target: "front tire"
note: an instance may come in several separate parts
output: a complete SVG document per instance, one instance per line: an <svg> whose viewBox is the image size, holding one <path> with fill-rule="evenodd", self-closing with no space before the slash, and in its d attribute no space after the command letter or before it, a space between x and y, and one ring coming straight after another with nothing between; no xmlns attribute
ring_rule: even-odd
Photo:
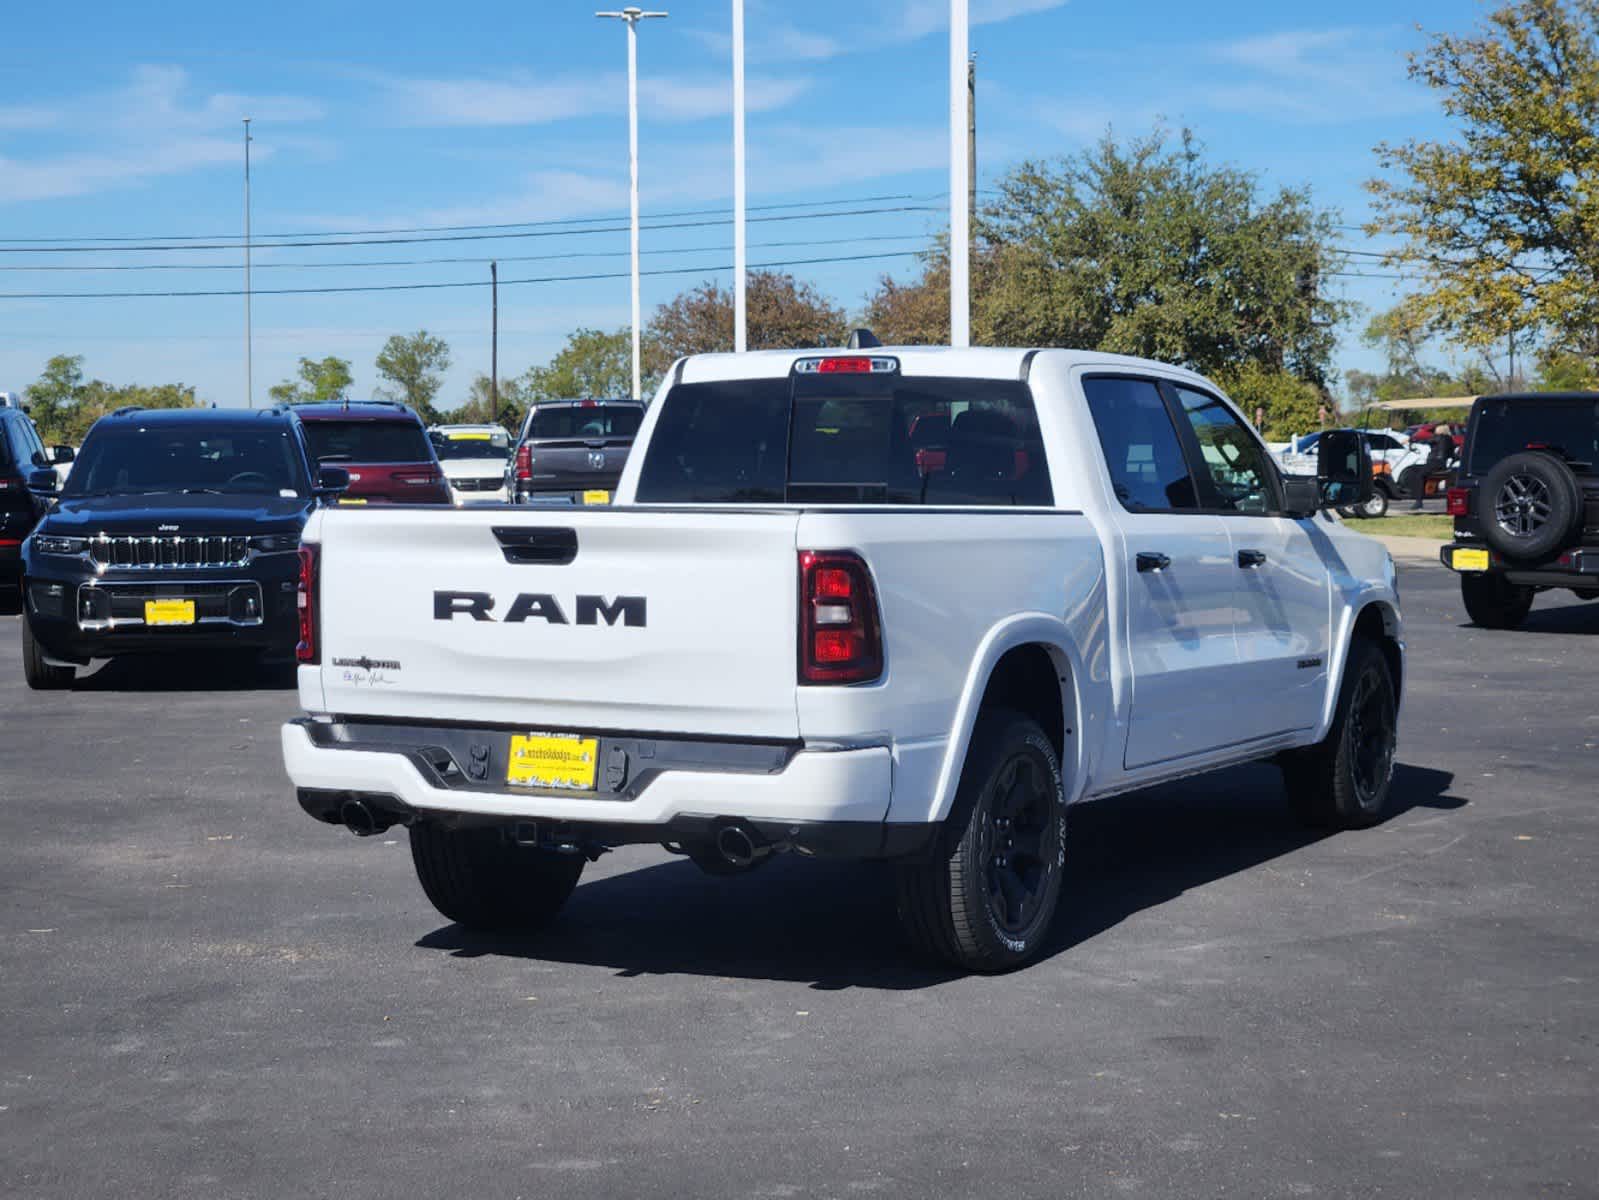
<svg viewBox="0 0 1599 1200"><path fill-rule="evenodd" d="M494 828L447 829L422 821L409 827L410 844L418 881L436 910L451 921L477 930L527 932L544 926L555 916L574 890L586 862L582 857L515 845Z"/></svg>
<svg viewBox="0 0 1599 1200"><path fill-rule="evenodd" d="M46 661L43 648L34 636L29 619L25 611L21 621L22 635L22 651L25 679L29 688L33 690L62 690L70 687L75 677L75 669L69 666L56 666Z"/></svg>
<svg viewBox="0 0 1599 1200"><path fill-rule="evenodd" d="M1509 583L1503 576L1492 574L1462 574L1460 580L1464 606L1473 623L1483 628L1496 629L1516 629L1522 625L1533 604L1535 593L1533 588Z"/></svg>
<svg viewBox="0 0 1599 1200"><path fill-rule="evenodd" d="M1315 746L1290 752L1280 759L1289 803L1302 822L1313 827L1352 829L1368 827L1382 820L1387 810L1397 741L1397 697L1386 655L1376 643L1360 637L1351 646L1332 727L1325 740Z"/></svg>
<svg viewBox="0 0 1599 1200"><path fill-rule="evenodd" d="M930 863L901 866L898 878L898 909L904 929L920 952L965 970L992 973L1018 967L1042 950L1057 908L1064 866L1065 811L1064 792L1057 751L1036 721L1009 710L988 710L978 717L955 802Z"/></svg>

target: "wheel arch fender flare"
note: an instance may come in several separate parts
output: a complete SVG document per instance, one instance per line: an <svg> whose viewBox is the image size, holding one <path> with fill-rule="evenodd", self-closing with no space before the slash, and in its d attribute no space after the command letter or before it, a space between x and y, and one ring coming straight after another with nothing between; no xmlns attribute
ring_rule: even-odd
<svg viewBox="0 0 1599 1200"><path fill-rule="evenodd" d="M928 820L941 823L951 811L981 706L999 663L1012 650L1031 645L1039 646L1048 654L1060 681L1060 700L1065 730L1061 767L1067 804L1079 799L1093 766L1091 752L1097 743L1098 724L1110 710L1111 699L1108 682L1093 683L1079 647L1068 625L1060 618L1046 613L1021 613L1010 616L990 629L978 646L964 682L933 793ZM1085 736L1084 724L1094 723L1093 735Z"/></svg>
<svg viewBox="0 0 1599 1200"><path fill-rule="evenodd" d="M1331 727L1342 690L1343 678L1356 637L1376 634L1386 645L1394 678L1396 708L1402 700L1405 675L1404 666L1405 648L1402 619L1396 596L1386 588L1372 585L1352 596L1343 611L1343 618L1332 647L1333 661L1329 663L1327 692L1317 734L1318 741L1326 736Z"/></svg>

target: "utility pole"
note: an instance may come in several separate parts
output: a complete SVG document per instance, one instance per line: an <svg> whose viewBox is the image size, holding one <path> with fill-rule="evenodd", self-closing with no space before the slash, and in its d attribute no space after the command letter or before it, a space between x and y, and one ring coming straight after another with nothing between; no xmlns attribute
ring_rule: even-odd
<svg viewBox="0 0 1599 1200"><path fill-rule="evenodd" d="M970 205L966 175L968 123L967 105L969 72L968 49L969 43L968 0L950 0L949 94L950 286L950 327L952 348L970 346L969 262L970 248Z"/></svg>
<svg viewBox="0 0 1599 1200"><path fill-rule="evenodd" d="M976 53L970 53L968 60L967 88L968 92L968 120L967 139L968 161L967 171L968 203L969 214L977 213L976 94Z"/></svg>
<svg viewBox="0 0 1599 1200"><path fill-rule="evenodd" d="M631 5L619 12L596 12L596 17L623 20L627 26L628 44L628 107L629 129L630 205L631 296L632 353L632 399L641 400L641 333L638 142L637 57L637 25L640 20L668 17L668 12L648 12Z"/></svg>
<svg viewBox="0 0 1599 1200"><path fill-rule="evenodd" d="M732 0L734 213L735 311L734 350L739 353L747 350L747 278L746 203L745 69L745 45L744 0Z"/></svg>
<svg viewBox="0 0 1599 1200"><path fill-rule="evenodd" d="M490 421L497 421L500 409L497 386L497 261L490 261L491 282L491 410Z"/></svg>
<svg viewBox="0 0 1599 1200"><path fill-rule="evenodd" d="M244 133L244 285L246 382L247 407L253 408L253 365L252 360L253 340L251 304L252 297L251 270L251 207L250 184L250 117L243 119Z"/></svg>

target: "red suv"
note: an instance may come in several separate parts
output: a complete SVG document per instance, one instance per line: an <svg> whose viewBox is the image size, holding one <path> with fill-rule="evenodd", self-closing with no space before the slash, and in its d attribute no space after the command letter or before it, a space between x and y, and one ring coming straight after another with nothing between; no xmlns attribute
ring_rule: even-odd
<svg viewBox="0 0 1599 1200"><path fill-rule="evenodd" d="M349 471L350 485L338 503L358 505L372 503L451 504L449 485L420 418L400 403L385 401L356 403L324 403L297 405L292 410L302 423L309 454L315 462L336 465Z"/></svg>

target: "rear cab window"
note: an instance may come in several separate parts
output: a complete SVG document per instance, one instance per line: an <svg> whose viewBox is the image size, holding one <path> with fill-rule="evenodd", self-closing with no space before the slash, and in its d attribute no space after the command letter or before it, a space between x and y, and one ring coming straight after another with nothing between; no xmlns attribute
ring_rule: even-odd
<svg viewBox="0 0 1599 1200"><path fill-rule="evenodd" d="M631 438L636 434L642 419L642 409L636 406L595 404L591 405L572 405L536 409L529 417L527 439L536 441L602 438Z"/></svg>
<svg viewBox="0 0 1599 1200"><path fill-rule="evenodd" d="M303 424L306 441L313 459L320 462L375 464L431 462L434 456L427 436L419 423L388 420L307 420Z"/></svg>
<svg viewBox="0 0 1599 1200"><path fill-rule="evenodd" d="M642 464L635 500L640 503L772 503L982 506L1049 506L1053 492L1031 390L1017 380L902 376L898 372L793 374L785 378L677 384L666 395Z"/></svg>

